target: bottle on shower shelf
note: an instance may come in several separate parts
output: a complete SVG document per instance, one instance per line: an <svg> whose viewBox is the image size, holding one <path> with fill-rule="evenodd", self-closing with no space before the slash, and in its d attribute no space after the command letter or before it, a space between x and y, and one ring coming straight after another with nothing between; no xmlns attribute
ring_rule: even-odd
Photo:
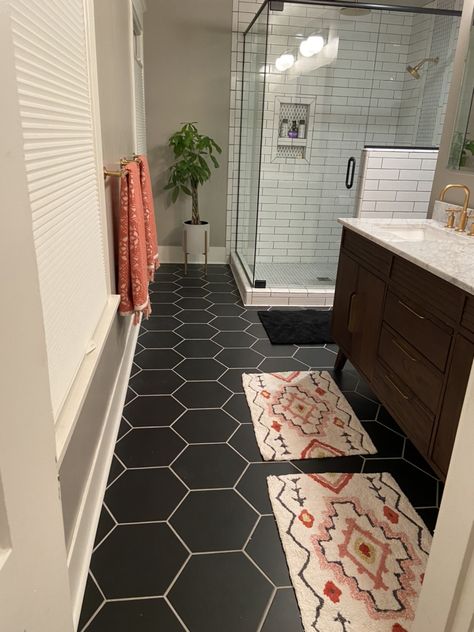
<svg viewBox="0 0 474 632"><path fill-rule="evenodd" d="M288 136L289 130L289 126L288 119L284 118L281 123L280 132L279 134L280 138L287 138Z"/></svg>
<svg viewBox="0 0 474 632"><path fill-rule="evenodd" d="M298 138L304 139L305 137L306 139L306 127L305 120L303 119L299 121L298 130Z"/></svg>
<svg viewBox="0 0 474 632"><path fill-rule="evenodd" d="M291 128L288 133L288 137L294 139L298 138L298 126L296 122L296 120L293 120Z"/></svg>

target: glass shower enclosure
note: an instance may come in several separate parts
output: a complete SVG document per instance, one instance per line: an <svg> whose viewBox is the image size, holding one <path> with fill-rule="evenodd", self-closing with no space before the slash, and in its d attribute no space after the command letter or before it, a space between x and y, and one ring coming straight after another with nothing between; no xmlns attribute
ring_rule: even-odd
<svg viewBox="0 0 474 632"><path fill-rule="evenodd" d="M268 0L261 7L245 34L241 81L239 179L236 226L235 251L252 287L284 287L329 288L334 287L341 233L337 218L355 215L362 150L368 146L391 148L436 148L439 144L444 118L460 15L451 0L415 8L316 0L275 2Z"/></svg>

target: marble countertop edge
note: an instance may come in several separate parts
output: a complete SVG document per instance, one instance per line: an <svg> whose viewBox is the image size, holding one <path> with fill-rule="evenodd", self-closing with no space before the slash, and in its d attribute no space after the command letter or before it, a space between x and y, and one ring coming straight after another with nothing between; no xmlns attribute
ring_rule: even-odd
<svg viewBox="0 0 474 632"><path fill-rule="evenodd" d="M466 235L453 235L451 239L444 241L404 241L400 240L392 241L383 234L383 226L399 226L404 228L425 226L427 225L437 229L445 230L442 223L432 219L385 219L339 218L338 223L401 257L413 263L469 293L474 295L474 238Z"/></svg>

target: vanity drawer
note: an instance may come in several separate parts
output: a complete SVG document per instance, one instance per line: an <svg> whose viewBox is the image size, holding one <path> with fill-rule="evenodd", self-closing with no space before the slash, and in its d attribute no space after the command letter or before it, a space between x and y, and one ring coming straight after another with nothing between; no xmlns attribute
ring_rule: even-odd
<svg viewBox="0 0 474 632"><path fill-rule="evenodd" d="M377 362L373 380L375 391L382 402L399 423L419 450L426 455L428 451L433 424L433 419L419 402L404 382L380 362Z"/></svg>
<svg viewBox="0 0 474 632"><path fill-rule="evenodd" d="M407 297L431 312L438 315L443 319L447 317L456 323L460 322L465 300L465 294L461 289L414 264L399 257L395 257L391 274L391 281L398 287L400 294Z"/></svg>
<svg viewBox="0 0 474 632"><path fill-rule="evenodd" d="M384 324L380 337L378 353L383 362L398 376L409 385L411 390L416 396L430 411L436 414L443 383L443 375L430 364L424 358L413 346Z"/></svg>
<svg viewBox="0 0 474 632"><path fill-rule="evenodd" d="M387 278L390 272L393 255L387 250L352 231L345 229L343 233L342 246L348 252L376 274L383 278Z"/></svg>
<svg viewBox="0 0 474 632"><path fill-rule="evenodd" d="M426 358L432 362L439 370L444 371L450 348L452 337L448 327L442 328L436 323L422 310L418 307L413 306L406 300L400 298L389 291L386 301L384 315L384 320Z"/></svg>

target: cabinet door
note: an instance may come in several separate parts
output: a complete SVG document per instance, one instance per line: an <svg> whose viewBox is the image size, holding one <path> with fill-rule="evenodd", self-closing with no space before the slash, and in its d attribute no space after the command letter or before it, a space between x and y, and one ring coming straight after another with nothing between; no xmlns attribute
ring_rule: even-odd
<svg viewBox="0 0 474 632"><path fill-rule="evenodd" d="M339 261L334 301L332 324L332 332L334 340L342 349L347 355L351 354L352 338L351 326L352 328L351 317L353 305L356 296L359 265L341 249Z"/></svg>
<svg viewBox="0 0 474 632"><path fill-rule="evenodd" d="M447 473L464 399L466 389L474 357L474 344L459 334L455 341L451 365L449 371L448 379L440 416L432 449L432 458L443 474Z"/></svg>
<svg viewBox="0 0 474 632"><path fill-rule="evenodd" d="M352 302L352 310L356 310L352 317L352 360L356 367L360 369L370 381L371 380L375 364L379 336L383 314L385 289L385 282L364 268L359 267L356 295Z"/></svg>

